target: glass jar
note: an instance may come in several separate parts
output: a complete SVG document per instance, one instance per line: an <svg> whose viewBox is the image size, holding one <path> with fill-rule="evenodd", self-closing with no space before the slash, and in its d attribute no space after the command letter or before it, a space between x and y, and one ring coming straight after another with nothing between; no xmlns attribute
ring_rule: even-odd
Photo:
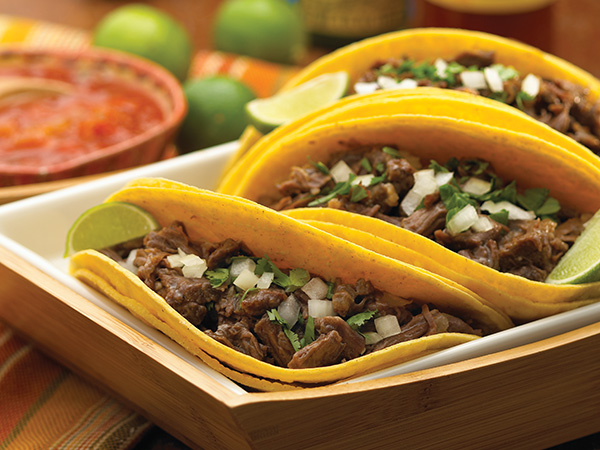
<svg viewBox="0 0 600 450"><path fill-rule="evenodd" d="M364 38L408 27L414 15L414 0L300 0L301 9L307 29L311 35L313 45L328 48L336 48Z"/></svg>
<svg viewBox="0 0 600 450"><path fill-rule="evenodd" d="M556 0L423 0L422 26L459 28L486 32L515 39L552 53L553 48L553 5Z"/></svg>

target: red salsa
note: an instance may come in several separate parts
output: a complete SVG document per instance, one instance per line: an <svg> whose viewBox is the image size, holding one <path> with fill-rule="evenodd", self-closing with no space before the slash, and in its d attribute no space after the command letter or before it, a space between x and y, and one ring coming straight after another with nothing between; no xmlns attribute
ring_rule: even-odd
<svg viewBox="0 0 600 450"><path fill-rule="evenodd" d="M65 69L37 67L28 69L0 68L0 76L31 76L49 78L70 82L74 87L73 92L65 95L46 95L24 101L5 99L0 102L0 159L4 164L24 166L38 165L45 166L56 164L74 158L117 144L142 133L159 124L164 119L164 113L157 101L134 84L106 75L72 74Z"/></svg>

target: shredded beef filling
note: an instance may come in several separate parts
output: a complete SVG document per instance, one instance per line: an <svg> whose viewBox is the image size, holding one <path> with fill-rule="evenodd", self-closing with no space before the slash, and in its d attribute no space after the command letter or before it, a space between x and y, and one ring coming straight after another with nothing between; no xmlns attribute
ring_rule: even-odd
<svg viewBox="0 0 600 450"><path fill-rule="evenodd" d="M179 248L202 257L212 269L227 267L233 257L249 256L243 244L232 240L227 240L214 244L207 241L190 241L182 224L175 222L169 226L148 234L143 241L108 249L104 253L122 263L131 250L135 252L134 265L140 278L190 323L220 343L259 360L284 367L295 368L321 367L336 364L391 345L425 335L449 331L481 335L482 331L456 317L410 303L405 306L394 306L394 303L404 305L406 301L375 289L370 282L361 279L354 284L345 284L338 280L334 282L333 306L336 316L313 318L314 340L296 349L281 323L272 320L267 313L274 311L288 296L285 290L273 284L269 288L243 291L227 283L214 287L206 277L185 277L180 267L171 267L167 256L178 254ZM366 345L364 336L351 326L345 319L366 311L377 311L378 315L394 314L403 328L407 327L399 337L382 341L375 347ZM299 322L292 328L299 339L304 338L308 316L308 296L299 289L293 294L301 303ZM426 315L445 319L431 320L419 319ZM417 333L414 328L415 321L420 321ZM365 329L374 329L372 321Z"/></svg>
<svg viewBox="0 0 600 450"><path fill-rule="evenodd" d="M313 204L321 198L327 198L327 193L333 191L336 185L330 174L325 179L323 173L309 165L301 168L295 167L291 173L296 174L302 171L318 178L318 182L303 181L302 185L295 183L295 176L276 186L280 197L270 203L265 199L260 200L265 204L279 210L310 206L334 208L377 218L434 240L445 247L468 258L502 272L512 273L536 281L543 281L583 230L584 217L563 210L552 219L511 220L505 225L492 220L492 229L482 232L467 231L452 235L446 228L447 209L438 192L425 196L421 206L408 216L403 211L400 204L414 183L414 173L422 168L409 154L400 156L384 152L385 146L355 148L333 156L331 161L323 161L329 169L340 161L345 161L357 176L369 174L384 178L382 182L362 188L367 195L357 200L353 196L353 191L342 195L337 195L327 201ZM471 170L478 165L460 164L454 177L458 179L474 175ZM491 178L495 176L489 164L484 172L476 175ZM319 184L321 190L302 188Z"/></svg>
<svg viewBox="0 0 600 450"><path fill-rule="evenodd" d="M449 85L447 81L420 76L416 78L419 86L428 86L466 91L500 100L523 111L534 118L569 136L595 153L600 155L600 101L591 101L588 88L574 84L565 80L542 79L539 93L534 100L524 100L518 96L522 79L518 77L504 81L504 90L502 99L495 93L488 89L476 90L467 88L461 85ZM462 53L453 60L467 68L475 66L480 69L491 66L495 61L494 52L484 51ZM376 80L383 66L397 68L406 63L407 58L393 58L385 60L376 61L368 72L357 81L362 82L372 82ZM398 78L413 78L409 73L401 73ZM386 72L386 76L392 76Z"/></svg>

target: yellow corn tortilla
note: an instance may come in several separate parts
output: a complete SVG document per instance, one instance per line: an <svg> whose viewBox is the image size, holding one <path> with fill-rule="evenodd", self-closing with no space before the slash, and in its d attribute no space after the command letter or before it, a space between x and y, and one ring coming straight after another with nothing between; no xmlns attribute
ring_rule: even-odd
<svg viewBox="0 0 600 450"><path fill-rule="evenodd" d="M478 50L495 52L496 62L513 67L521 73L530 73L550 79L563 79L588 88L592 100L600 98L600 80L589 73L565 60L518 41L483 32L446 28L414 28L385 34L363 40L339 49L319 58L301 70L282 87L280 91L286 91L322 74L346 70L350 76L350 83L354 84L376 61L390 58L409 57L417 61L427 60L432 61L437 58L453 58L462 52ZM489 123L495 126L511 128L512 124L505 121L498 122L495 117L483 115L480 119L483 123ZM488 99L484 99L499 108L508 108L519 114L525 114L503 103ZM232 158L231 165L244 154L248 147L244 144ZM411 95L412 89L404 89L391 94L398 96ZM457 92L445 89L436 89L444 93ZM459 92L459 95L484 98ZM380 94L376 93L358 97L362 98ZM267 135L279 132L280 127ZM555 131L556 138L563 133ZM312 115L308 115L304 120L310 120ZM433 88L418 88L418 90ZM533 122L538 121L530 117Z"/></svg>
<svg viewBox="0 0 600 450"><path fill-rule="evenodd" d="M263 203L273 199L276 184L288 178L292 166L304 166L309 158L315 162L328 160L331 154L359 145L391 145L417 156L427 162L432 159L444 164L451 157L480 158L490 162L496 173L505 180L516 180L521 189L536 188L548 188L551 196L557 199L562 205L583 213L593 213L600 208L600 166L564 148L530 134L510 131L460 119L422 115L399 114L366 118L349 119L322 124L310 130L301 130L273 143L245 167L245 172L229 179L219 187L221 192L240 196ZM311 219L342 224L371 233L412 251L398 258L453 280L469 288L518 321L531 320L600 299L600 283L575 286L551 286L493 270L451 251L431 240L377 219L321 208L316 211L285 211L288 215L303 219ZM418 258L414 257L414 251L423 254ZM386 254L371 245L372 249Z"/></svg>
<svg viewBox="0 0 600 450"><path fill-rule="evenodd" d="M279 127L272 132L259 138L256 131L246 130L247 138L240 142L239 150L228 161L216 191L229 192L245 174L252 163L277 146L283 146L289 140L295 139L296 135L309 132L321 126L351 119L370 118L388 116L408 115L447 118L481 124L515 133L529 134L556 145L575 154L594 165L600 164L600 158L588 149L567 136L536 120L519 110L502 103L479 96L459 91L425 87L421 88L385 91L378 91L369 95L359 96L355 95L347 97L335 104L319 110L286 125Z"/></svg>
<svg viewBox="0 0 600 450"><path fill-rule="evenodd" d="M348 72L352 84L378 60L407 56L416 61L427 60L432 61L438 57L446 59L453 58L462 52L478 50L495 52L495 61L506 66L512 66L521 73L530 73L550 79L563 79L589 88L593 98L600 98L600 81L589 73L565 60L518 41L483 32L446 28L415 28L380 35L360 41L334 51L314 61L288 80L281 90L287 90L322 74L344 70Z"/></svg>
<svg viewBox="0 0 600 450"><path fill-rule="evenodd" d="M268 255L277 266L283 268L301 267L326 279L340 278L345 282L353 282L361 278L370 281L376 289L424 303L430 303L449 313L473 319L476 324L488 332L498 331L513 326L512 321L504 314L487 305L480 297L454 282L432 274L424 270L379 254L246 200L205 191L165 180L144 179L135 181L106 200L133 203L147 210L165 227L176 220L183 222L191 239L205 239L216 242L229 238L244 242L254 255ZM274 366L241 353L214 340L190 324L136 276L99 252L89 250L75 254L70 261L70 273L100 291L201 358L205 355L213 359L211 367L247 375L253 387L261 389L277 389L312 386L334 382L381 369L415 357L476 339L473 334L445 333L403 343L337 365L312 369L291 369ZM244 384L243 376L237 376L236 380Z"/></svg>

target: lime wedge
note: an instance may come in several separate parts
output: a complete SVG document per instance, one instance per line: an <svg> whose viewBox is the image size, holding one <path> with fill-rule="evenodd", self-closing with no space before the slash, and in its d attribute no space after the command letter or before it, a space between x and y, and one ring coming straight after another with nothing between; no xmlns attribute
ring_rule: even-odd
<svg viewBox="0 0 600 450"><path fill-rule="evenodd" d="M349 76L347 72L342 71L321 75L289 90L268 98L264 98L253 100L247 103L245 108L250 123L263 133L268 133L276 127L291 121L320 108L328 105L343 97L347 92L349 84Z"/></svg>
<svg viewBox="0 0 600 450"><path fill-rule="evenodd" d="M155 218L145 210L133 204L122 202L109 202L92 207L81 214L68 231L64 256L69 256L78 251L88 249L100 249L108 247L140 237L160 227Z"/></svg>
<svg viewBox="0 0 600 450"><path fill-rule="evenodd" d="M577 239L571 248L565 254L547 278L545 282L553 284L579 284L591 282L600 281L600 211L598 211L588 222L584 231Z"/></svg>

